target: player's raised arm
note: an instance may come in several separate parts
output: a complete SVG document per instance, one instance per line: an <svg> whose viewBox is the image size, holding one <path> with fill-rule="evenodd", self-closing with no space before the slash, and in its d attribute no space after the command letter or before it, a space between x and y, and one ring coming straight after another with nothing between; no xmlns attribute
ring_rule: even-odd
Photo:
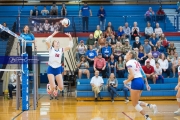
<svg viewBox="0 0 180 120"><path fill-rule="evenodd" d="M73 41L72 37L70 33L65 33L69 38L69 43L68 47L66 47L65 46L64 51L66 51L70 50L73 46Z"/></svg>
<svg viewBox="0 0 180 120"><path fill-rule="evenodd" d="M48 51L50 49L51 45L51 39L54 38L52 37L58 33L58 31L54 31L54 33L47 38L46 39L46 44L48 48Z"/></svg>

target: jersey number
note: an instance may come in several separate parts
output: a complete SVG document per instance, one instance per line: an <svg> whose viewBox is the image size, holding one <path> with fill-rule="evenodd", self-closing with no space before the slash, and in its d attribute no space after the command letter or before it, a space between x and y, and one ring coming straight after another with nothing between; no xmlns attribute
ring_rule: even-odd
<svg viewBox="0 0 180 120"><path fill-rule="evenodd" d="M60 54L57 54L56 52L55 57L59 57Z"/></svg>
<svg viewBox="0 0 180 120"><path fill-rule="evenodd" d="M141 66L140 65L138 62L134 62L136 66L135 72L136 71L140 71Z"/></svg>

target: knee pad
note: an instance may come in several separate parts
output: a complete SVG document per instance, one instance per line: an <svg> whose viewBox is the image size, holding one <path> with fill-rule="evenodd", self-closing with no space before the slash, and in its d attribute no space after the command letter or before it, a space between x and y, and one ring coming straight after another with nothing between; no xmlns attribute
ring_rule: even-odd
<svg viewBox="0 0 180 120"><path fill-rule="evenodd" d="M139 106L142 102L143 101L138 101Z"/></svg>
<svg viewBox="0 0 180 120"><path fill-rule="evenodd" d="M138 103L135 107L136 111L138 111L139 112L143 110L143 109Z"/></svg>
<svg viewBox="0 0 180 120"><path fill-rule="evenodd" d="M180 102L180 98L177 98L177 102Z"/></svg>

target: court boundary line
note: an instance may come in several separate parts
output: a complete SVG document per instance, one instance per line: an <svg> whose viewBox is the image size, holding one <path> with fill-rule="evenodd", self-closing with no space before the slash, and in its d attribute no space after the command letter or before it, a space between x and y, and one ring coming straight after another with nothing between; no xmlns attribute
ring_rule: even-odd
<svg viewBox="0 0 180 120"><path fill-rule="evenodd" d="M121 113L123 114L131 120L133 120L131 117L124 112Z"/></svg>
<svg viewBox="0 0 180 120"><path fill-rule="evenodd" d="M11 119L14 120L24 112L26 111L22 111L13 118ZM40 97L39 98L38 100L39 100L45 95L43 95ZM29 107L30 108L32 105L29 106Z"/></svg>

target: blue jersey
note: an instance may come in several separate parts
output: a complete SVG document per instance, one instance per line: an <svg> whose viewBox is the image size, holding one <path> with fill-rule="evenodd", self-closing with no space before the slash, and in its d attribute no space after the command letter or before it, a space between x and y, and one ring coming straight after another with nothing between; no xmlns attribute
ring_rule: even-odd
<svg viewBox="0 0 180 120"><path fill-rule="evenodd" d="M82 14L82 16L87 17L89 17L90 13L89 14L90 7L88 6L84 6L81 8Z"/></svg>
<svg viewBox="0 0 180 120"><path fill-rule="evenodd" d="M25 40L27 41L31 41L35 40L35 39L34 35L30 33L31 34L26 34L22 33L20 36ZM27 42L26 45L27 46L32 46L32 43ZM21 44L21 46L22 46L22 45Z"/></svg>
<svg viewBox="0 0 180 120"><path fill-rule="evenodd" d="M91 59L94 59L97 55L97 54L95 50L89 50L86 52L86 56Z"/></svg>

